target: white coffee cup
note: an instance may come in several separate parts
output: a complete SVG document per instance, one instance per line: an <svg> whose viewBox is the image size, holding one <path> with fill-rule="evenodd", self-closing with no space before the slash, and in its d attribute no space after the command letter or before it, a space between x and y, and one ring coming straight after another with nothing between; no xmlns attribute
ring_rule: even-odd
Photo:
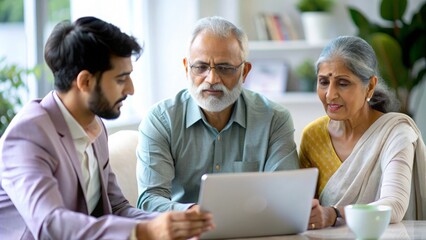
<svg viewBox="0 0 426 240"><path fill-rule="evenodd" d="M388 206L379 205L355 204L353 205L349 205L345 207L345 216L347 225L355 235L356 235L357 239L378 239L384 232L388 226L390 222L392 208Z"/></svg>

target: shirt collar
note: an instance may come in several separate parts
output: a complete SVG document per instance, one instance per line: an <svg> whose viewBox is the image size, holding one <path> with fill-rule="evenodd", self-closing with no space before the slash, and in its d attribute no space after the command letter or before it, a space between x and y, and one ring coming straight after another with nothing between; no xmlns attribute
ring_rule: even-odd
<svg viewBox="0 0 426 240"><path fill-rule="evenodd" d="M234 108L227 126L233 123L234 122L238 123L239 125L245 128L246 126L246 117L247 115L246 106L243 95L242 93L234 104ZM195 100L193 100L192 96L191 96L188 101L186 119L186 128L188 128L197 122L201 120L204 120L207 124L207 122L201 109L197 104Z"/></svg>
<svg viewBox="0 0 426 240"><path fill-rule="evenodd" d="M80 141L84 141L86 146L86 147L90 144L94 142L96 139L101 133L101 127L96 117L93 121L85 128L82 127L75 119L67 109L62 102L59 97L58 97L56 92L54 92L53 97L54 95L54 99L58 106L61 112L64 117L65 121L68 126L70 130L71 136L74 141L78 140Z"/></svg>
<svg viewBox="0 0 426 240"><path fill-rule="evenodd" d="M246 104L242 93L241 93L238 99L237 99L233 113L234 117L235 116L233 121L237 123L242 127L246 128L247 110Z"/></svg>

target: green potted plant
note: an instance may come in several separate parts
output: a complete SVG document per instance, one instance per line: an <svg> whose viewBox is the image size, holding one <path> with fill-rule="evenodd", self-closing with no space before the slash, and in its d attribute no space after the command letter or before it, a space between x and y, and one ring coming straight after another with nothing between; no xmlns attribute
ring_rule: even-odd
<svg viewBox="0 0 426 240"><path fill-rule="evenodd" d="M32 74L36 74L37 69L27 69L20 67L16 64L7 64L4 57L0 61L0 136L2 135L12 119L16 114L18 110L22 107L23 103L21 98L23 95L28 93L28 87L24 78Z"/></svg>
<svg viewBox="0 0 426 240"><path fill-rule="evenodd" d="M297 8L301 14L302 23L304 30L305 38L308 42L313 43L322 42L331 38L333 34L331 26L332 22L332 18L331 11L334 4L334 0L299 0L296 5L296 9Z"/></svg>
<svg viewBox="0 0 426 240"><path fill-rule="evenodd" d="M410 21L405 21L403 17L405 13L407 5L407 0L382 0L380 4L380 15L384 22L382 26L370 20L355 8L349 6L349 12L353 22L358 27L358 35L371 44L377 55L382 76L390 88L394 90L401 103L401 112L410 114L408 106L409 106L410 92L425 78L426 68L426 2L424 2L412 16Z"/></svg>
<svg viewBox="0 0 426 240"><path fill-rule="evenodd" d="M306 91L310 92L315 91L316 84L316 80L317 76L316 75L315 68L313 60L309 59L306 59L296 66L295 71L296 74L299 79L299 85L300 91Z"/></svg>
<svg viewBox="0 0 426 240"><path fill-rule="evenodd" d="M333 4L333 0L300 0L297 4L296 6L299 11L302 12L329 12L331 9L334 3Z"/></svg>

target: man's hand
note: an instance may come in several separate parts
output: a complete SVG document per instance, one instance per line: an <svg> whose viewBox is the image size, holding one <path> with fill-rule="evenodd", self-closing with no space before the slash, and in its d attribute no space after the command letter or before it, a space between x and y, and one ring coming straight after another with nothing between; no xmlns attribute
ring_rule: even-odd
<svg viewBox="0 0 426 240"><path fill-rule="evenodd" d="M194 211L198 213L202 212L201 211L200 206L196 204L192 205L187 211L189 212Z"/></svg>
<svg viewBox="0 0 426 240"><path fill-rule="evenodd" d="M202 213L195 211L187 211L183 212L167 212L160 215L156 218L150 221L138 224L137 231L137 235L138 239L142 240L161 239L187 239L195 237L199 237L202 233L210 230L214 228L212 221L212 217L210 213Z"/></svg>

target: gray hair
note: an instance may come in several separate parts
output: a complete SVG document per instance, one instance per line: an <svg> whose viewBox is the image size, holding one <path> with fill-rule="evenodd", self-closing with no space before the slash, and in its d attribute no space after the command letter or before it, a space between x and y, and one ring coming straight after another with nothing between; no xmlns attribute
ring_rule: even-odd
<svg viewBox="0 0 426 240"><path fill-rule="evenodd" d="M216 16L209 17L203 18L197 21L193 29L190 41L189 42L189 48L191 47L194 40L200 33L204 31L208 31L212 33L217 36L224 37L224 38L228 37L232 34L235 36L239 44L241 50L241 54L242 60L246 60L248 56L248 39L246 33L241 29L229 21L221 17Z"/></svg>
<svg viewBox="0 0 426 240"><path fill-rule="evenodd" d="M345 66L354 74L361 79L362 83L366 86L368 85L371 77L375 76L379 79L377 84L372 97L368 103L374 109L384 113L399 110L399 103L394 92L390 91L380 75L377 58L373 49L366 41L361 38L354 36L341 36L334 39L324 47L316 63L316 72L318 75L318 68L320 64L337 58L342 60Z"/></svg>

